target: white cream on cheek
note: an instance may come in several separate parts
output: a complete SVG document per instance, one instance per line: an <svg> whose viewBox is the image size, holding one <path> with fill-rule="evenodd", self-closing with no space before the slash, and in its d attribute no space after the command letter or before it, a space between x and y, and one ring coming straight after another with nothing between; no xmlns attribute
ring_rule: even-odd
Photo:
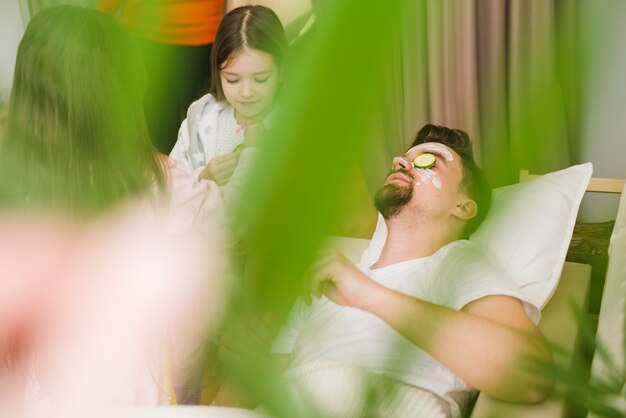
<svg viewBox="0 0 626 418"><path fill-rule="evenodd" d="M416 179L416 184L418 185L432 183L435 188L441 190L442 184L439 175L430 169L426 169L414 168L419 178Z"/></svg>
<svg viewBox="0 0 626 418"><path fill-rule="evenodd" d="M432 182L435 187L440 190L441 190L442 186L441 180L438 175L438 174L434 172L430 169L427 169L426 172L430 173L432 176Z"/></svg>

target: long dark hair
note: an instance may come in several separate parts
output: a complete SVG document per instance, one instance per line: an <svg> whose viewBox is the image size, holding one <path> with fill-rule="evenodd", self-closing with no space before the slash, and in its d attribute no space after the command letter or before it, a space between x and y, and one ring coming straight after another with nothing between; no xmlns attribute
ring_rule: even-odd
<svg viewBox="0 0 626 418"><path fill-rule="evenodd" d="M18 49L13 86L9 104L6 131L0 143L0 203L15 205L33 205L89 213L104 209L147 191L155 181L162 183L161 170L150 142L143 114L142 99L146 86L145 72L136 46L131 36L113 17L97 11L70 6L59 6L40 11L29 23Z"/></svg>
<svg viewBox="0 0 626 418"><path fill-rule="evenodd" d="M224 16L218 29L211 53L211 67L212 73L210 93L219 101L224 101L225 99L221 83L220 72L228 63L228 61L233 53L243 48L250 48L265 52L271 55L278 68L282 67L288 48L288 44L284 29L278 17L271 9L258 5L253 6L243 6L234 9Z"/></svg>

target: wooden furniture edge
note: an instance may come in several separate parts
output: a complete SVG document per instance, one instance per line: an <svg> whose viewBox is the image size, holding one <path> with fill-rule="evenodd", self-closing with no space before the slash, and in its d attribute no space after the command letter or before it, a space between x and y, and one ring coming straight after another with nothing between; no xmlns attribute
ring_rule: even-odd
<svg viewBox="0 0 626 418"><path fill-rule="evenodd" d="M601 178L595 178L595 177L590 180L586 190L589 192L600 192L621 194L622 190L624 189L625 179ZM520 175L519 182L525 182L542 176L540 175L530 174L528 170L521 170Z"/></svg>

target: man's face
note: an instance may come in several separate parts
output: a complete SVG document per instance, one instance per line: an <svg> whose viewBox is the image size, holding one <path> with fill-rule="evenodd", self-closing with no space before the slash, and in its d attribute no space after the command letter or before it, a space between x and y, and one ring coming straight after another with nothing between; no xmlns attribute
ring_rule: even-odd
<svg viewBox="0 0 626 418"><path fill-rule="evenodd" d="M454 150L440 143L424 143L409 149L405 155L393 158L393 168L386 181L376 194L374 202L376 207L383 216L388 219L400 212L405 207L412 207L416 210L434 216L447 214L456 205L460 184L463 178L463 169L460 157ZM413 165L414 158L424 153L429 153L435 155L435 165L427 169L417 168Z"/></svg>

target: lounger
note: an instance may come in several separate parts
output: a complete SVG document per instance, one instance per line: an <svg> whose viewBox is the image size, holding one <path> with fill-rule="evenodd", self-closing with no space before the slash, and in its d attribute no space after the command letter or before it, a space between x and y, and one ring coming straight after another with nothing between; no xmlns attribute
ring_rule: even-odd
<svg viewBox="0 0 626 418"><path fill-rule="evenodd" d="M579 356L580 342L578 326L570 305L574 303L586 310L590 279L591 266L575 263L566 262L563 270L558 288L553 297L543 312L539 327L547 338L566 350L554 359L559 365L570 366L575 356ZM623 351L624 337L624 308L626 292L623 287L626 265L626 197L622 194L619 211L612 238L609 254L610 259L601 308L598 335L601 340L610 339L611 349L617 358L621 359L623 368L624 355ZM572 407L561 397L554 392L547 400L535 405L514 404L494 400L485 395L480 395L470 416L472 418L557 418L570 416L573 412ZM592 178L586 191L612 193L620 193L624 188L624 180L618 179ZM593 366L593 375L597 376L606 372L606 366L595 356ZM536 177L523 170L520 177L521 182Z"/></svg>

